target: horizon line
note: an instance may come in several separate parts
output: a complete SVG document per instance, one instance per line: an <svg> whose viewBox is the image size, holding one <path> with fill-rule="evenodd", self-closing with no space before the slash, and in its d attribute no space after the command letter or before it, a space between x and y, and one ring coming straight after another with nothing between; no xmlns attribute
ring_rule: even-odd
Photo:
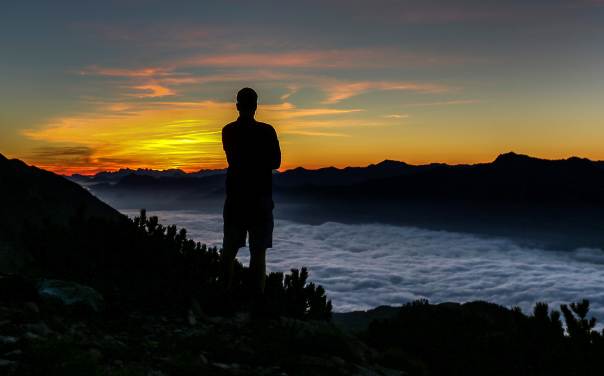
<svg viewBox="0 0 604 376"><path fill-rule="evenodd" d="M603 160L596 160L576 155L571 155L565 158L548 158L538 157L528 154L520 153L512 151L500 153L495 157L487 161L463 163L431 162L415 164L406 162L402 160L391 159L387 158L375 163L370 163L366 165L348 165L343 167L339 167L332 165L313 168L309 168L302 166L298 166L281 170L275 170L280 173L301 169L309 171L315 171L327 169L332 169L343 170L349 168L366 168L389 162L405 164L409 166L443 165L454 166L469 166L493 163L502 156L513 155L520 157L526 157L530 159L546 161L562 161L574 159L586 160L595 163L600 163L604 162ZM56 174L63 176L72 176L76 175L92 177L102 173L116 173L123 170L138 171L145 170L155 172L179 171L189 175L205 171L226 171L228 166L221 168L211 168L187 171L186 169L178 168L156 169L145 167L139 167L135 168L127 167L123 167L113 170L104 170L91 174L72 173L72 174Z"/></svg>

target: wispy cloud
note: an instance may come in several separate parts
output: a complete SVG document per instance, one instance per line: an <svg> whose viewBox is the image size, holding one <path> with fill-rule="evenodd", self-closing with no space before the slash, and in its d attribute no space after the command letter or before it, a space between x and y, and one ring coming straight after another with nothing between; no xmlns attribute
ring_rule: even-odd
<svg viewBox="0 0 604 376"><path fill-rule="evenodd" d="M171 74L171 68L153 67L146 67L130 69L124 68L114 68L94 66L91 66L80 71L80 74L85 75L92 75L114 77L126 77L133 78L166 76Z"/></svg>
<svg viewBox="0 0 604 376"><path fill-rule="evenodd" d="M132 95L142 98L151 98L169 96L177 95L173 90L167 87L161 85L155 84L145 84L141 85L133 86L131 88L141 92Z"/></svg>
<svg viewBox="0 0 604 376"><path fill-rule="evenodd" d="M115 169L116 165L111 165L110 161L130 161L129 167L180 168L194 170L204 167L223 167L224 157L220 143L220 126L226 123L230 115L221 103L205 102L197 103L197 107L176 107L155 103L150 106L146 104L125 106L114 104L115 112L108 111L106 106L97 112L72 115L54 119L38 127L22 131L23 135L31 139L45 142L51 145L67 144L80 146L95 151L94 155L88 159L80 158L84 163L88 163L88 169ZM39 165L49 165L54 160L47 154L38 154L34 160ZM120 111L127 111L127 115L122 115Z"/></svg>
<svg viewBox="0 0 604 376"><path fill-rule="evenodd" d="M132 164L133 160L124 158L97 157L104 152L91 147L85 146L48 145L34 148L25 158L41 168L49 170L59 174L70 175L74 173L92 174L102 170L112 170Z"/></svg>
<svg viewBox="0 0 604 376"><path fill-rule="evenodd" d="M283 101L285 101L298 92L300 88L296 85L291 85L287 88L288 90L285 94L281 95L280 99Z"/></svg>
<svg viewBox="0 0 604 376"><path fill-rule="evenodd" d="M460 105L477 104L482 102L479 100L471 99L463 99L459 100L440 101L430 102L426 102L416 103L404 104L405 107L419 107L442 106Z"/></svg>
<svg viewBox="0 0 604 376"><path fill-rule="evenodd" d="M266 68L334 68L342 69L392 67L396 66L400 67L404 66L411 67L460 64L478 59L458 56L412 53L389 48L355 48L351 49L302 50L294 51L258 52L215 54L206 54L183 59L172 64L182 67L201 66L227 68L261 67Z"/></svg>
<svg viewBox="0 0 604 376"><path fill-rule="evenodd" d="M444 93L453 89L445 85L429 83L407 82L370 81L362 81L360 82L336 83L326 88L327 96L325 103L335 103L340 102L346 99L373 91L408 91L420 93Z"/></svg>
<svg viewBox="0 0 604 376"><path fill-rule="evenodd" d="M342 133L330 132L311 131L297 130L286 130L281 133L304 136L319 137L350 137L350 135Z"/></svg>
<svg viewBox="0 0 604 376"><path fill-rule="evenodd" d="M102 170L111 170L122 167L181 168L188 170L224 167L225 163L220 134L222 126L231 121L236 114L234 104L230 102L212 101L178 101L150 100L143 102L126 102L98 103L97 111L60 117L34 128L23 130L22 134L31 139L47 143L49 147L32 154L31 162L51 170L66 173L64 166L72 166L68 173L79 172L89 173ZM277 126L279 134L312 137L350 137L346 130L359 126L360 119L346 117L359 113L362 109L343 109L323 107L311 108L299 108L291 103L286 102L279 104L260 105L259 118ZM67 149L61 145L76 145ZM339 129L334 132L330 128Z"/></svg>
<svg viewBox="0 0 604 376"><path fill-rule="evenodd" d="M324 108L298 108L290 102L283 102L285 103L274 105L264 105L261 107L261 111L278 112L282 118L288 119L291 118L310 117L323 116L328 116L348 114L364 111L361 109L346 109Z"/></svg>

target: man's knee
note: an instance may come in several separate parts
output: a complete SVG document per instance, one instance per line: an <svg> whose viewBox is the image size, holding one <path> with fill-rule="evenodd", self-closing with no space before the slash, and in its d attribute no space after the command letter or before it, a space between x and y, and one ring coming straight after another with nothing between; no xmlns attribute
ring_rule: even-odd
<svg viewBox="0 0 604 376"><path fill-rule="evenodd" d="M250 257L251 261L264 262L264 261L266 257L266 253L267 249L265 248L250 248Z"/></svg>
<svg viewBox="0 0 604 376"><path fill-rule="evenodd" d="M230 261L234 260L238 252L238 248L232 247L226 247L228 248L223 248L221 253L221 257L223 260Z"/></svg>

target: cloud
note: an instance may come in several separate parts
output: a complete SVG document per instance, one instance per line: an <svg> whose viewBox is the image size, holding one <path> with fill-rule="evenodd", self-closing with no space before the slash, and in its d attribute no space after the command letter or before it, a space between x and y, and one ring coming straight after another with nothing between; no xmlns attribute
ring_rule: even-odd
<svg viewBox="0 0 604 376"><path fill-rule="evenodd" d="M405 104L404 107L420 107L443 106L458 105L477 104L482 102L480 100L472 99L465 99L461 100L455 100L443 101L429 102L415 103Z"/></svg>
<svg viewBox="0 0 604 376"><path fill-rule="evenodd" d="M280 96L281 101L285 101L293 95L297 93L299 91L299 87L297 85L293 85L289 87L288 86L288 91L284 94Z"/></svg>
<svg viewBox="0 0 604 376"><path fill-rule="evenodd" d="M444 93L453 89L445 85L429 83L407 82L372 81L361 81L359 82L354 82L334 83L326 88L327 94L327 98L323 103L336 103L352 97L364 94L373 91L409 91L419 93L433 93L431 94Z"/></svg>
<svg viewBox="0 0 604 376"><path fill-rule="evenodd" d="M337 103L355 96L376 91L407 91L430 94L437 94L453 90L448 86L440 83L408 81L366 80L347 80L330 75L324 68L348 69L381 68L388 66L423 66L457 64L472 60L464 58L441 56L416 55L390 49L352 49L350 50L323 50L292 52L274 52L223 54L211 54L173 61L162 66L146 67L135 69L109 68L94 66L84 70L84 74L123 78L131 81L129 87L146 91L138 96L142 98L171 95L175 94L174 86L185 86L177 91L181 95L185 95L191 90L186 86L237 82L238 85L260 83L282 90L286 88L287 92L281 95L281 100L285 101L303 88L319 89L327 94L323 104ZM187 72L186 69L195 69L203 66L207 72L202 74Z"/></svg>
<svg viewBox="0 0 604 376"><path fill-rule="evenodd" d="M362 112L362 109L347 109L325 108L298 108L294 105L288 102L276 105L261 105L261 111L278 112L280 119L286 119L306 117L327 116L341 115Z"/></svg>
<svg viewBox="0 0 604 376"><path fill-rule="evenodd" d="M92 150L90 148L81 146L45 146L43 147L39 147L35 149L32 154L37 157L56 158L68 158L75 157L79 159L82 158L88 158L92 154Z"/></svg>
<svg viewBox="0 0 604 376"><path fill-rule="evenodd" d="M311 131L297 130L286 130L282 132L280 132L285 134L300 135L304 136L321 137L350 137L350 135L342 133L330 132Z"/></svg>
<svg viewBox="0 0 604 376"><path fill-rule="evenodd" d="M98 155L104 152L87 146L70 146L54 145L34 148L25 158L29 163L41 168L52 171L59 174L70 175L75 173L92 174L101 171L113 170L131 164L134 160L123 158L99 157Z"/></svg>
<svg viewBox="0 0 604 376"><path fill-rule="evenodd" d="M250 68L324 68L350 69L357 68L411 67L419 67L445 65L456 65L466 63L470 61L479 61L479 59L447 55L410 53L391 48L351 48L347 49L327 49L261 52L225 53L212 53L186 58L173 62L173 66L184 67Z"/></svg>
<svg viewBox="0 0 604 376"><path fill-rule="evenodd" d="M392 119L398 119L407 118L410 116L407 114L388 114L390 115L386 115L382 116L385 118Z"/></svg>
<svg viewBox="0 0 604 376"><path fill-rule="evenodd" d="M222 168L226 164L220 136L222 126L233 120L236 113L234 103L219 101L174 101L157 99L167 95L155 88L154 92L149 93L146 101L90 102L96 107L95 111L59 117L33 128L22 130L22 134L30 139L50 144L45 153L40 152L32 158L36 165L63 173L68 165L71 172L96 172L104 169L111 170L122 167L144 167L160 169L179 168L189 171L194 171L204 168ZM300 108L288 102L277 104L261 105L259 109L260 119L276 125L279 133L312 137L349 137L345 129L360 125L361 120L348 117L362 111L362 109L347 109L322 107ZM57 160L53 147L64 144L81 146L82 149L61 149L64 153L73 152L73 158ZM83 151L95 151L84 155L76 153ZM337 132L327 128L340 128Z"/></svg>
<svg viewBox="0 0 604 376"><path fill-rule="evenodd" d="M174 168L183 168L187 170L198 170L203 167L208 168L224 167L224 154L221 146L220 129L232 116L233 108L231 103L228 109L223 103L207 101L175 106L169 102L156 101L142 104L130 103L131 104L116 103L101 105L97 112L83 113L53 119L38 127L23 130L22 134L30 139L45 142L52 146L63 144L78 145L95 151L93 157L73 164L73 169L90 170L112 169L129 166L133 168L144 167L161 169ZM44 155L40 154L36 160L37 164L49 166L52 171L58 170L48 152ZM128 165L115 166L108 163L110 161L129 161Z"/></svg>
<svg viewBox="0 0 604 376"><path fill-rule="evenodd" d="M142 98L151 98L176 95L176 93L171 89L167 87L161 85L155 84L145 84L143 85L132 86L131 88L141 92L137 94L133 94L134 96Z"/></svg>
<svg viewBox="0 0 604 376"><path fill-rule="evenodd" d="M95 66L91 66L81 71L80 74L85 75L92 75L112 77L142 78L164 76L170 75L171 73L169 68L155 67L147 67L131 69L121 68L112 68Z"/></svg>
<svg viewBox="0 0 604 376"><path fill-rule="evenodd" d="M530 312L535 302L543 301L557 305L585 298L590 299L593 313L600 321L604 320L604 294L601 287L604 283L604 252L600 249L579 249L573 252L550 251L533 247L527 247L502 238L488 238L465 234L377 224L348 225L330 222L315 226L277 219L274 235L274 249L268 252L268 268L273 271L287 271L291 268L309 266L310 278L324 286L337 311L363 310L385 304L396 305L424 297L432 302L486 300L509 306L519 306L526 312ZM165 222L185 226L194 239L213 245L220 245L222 241L222 222L219 215L190 212L162 211L149 213L158 216ZM242 249L238 257L245 263L248 259L248 249Z"/></svg>

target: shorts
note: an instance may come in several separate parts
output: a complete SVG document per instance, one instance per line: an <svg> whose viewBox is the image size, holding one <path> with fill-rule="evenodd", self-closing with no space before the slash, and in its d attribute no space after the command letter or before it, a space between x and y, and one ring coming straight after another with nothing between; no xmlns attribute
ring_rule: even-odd
<svg viewBox="0 0 604 376"><path fill-rule="evenodd" d="M224 229L223 248L228 249L238 249L246 246L246 237L249 236L249 245L250 249L264 249L272 247L272 236L274 224L273 217L273 212L274 204L271 198L267 198L248 200L234 200L226 198L223 211Z"/></svg>

